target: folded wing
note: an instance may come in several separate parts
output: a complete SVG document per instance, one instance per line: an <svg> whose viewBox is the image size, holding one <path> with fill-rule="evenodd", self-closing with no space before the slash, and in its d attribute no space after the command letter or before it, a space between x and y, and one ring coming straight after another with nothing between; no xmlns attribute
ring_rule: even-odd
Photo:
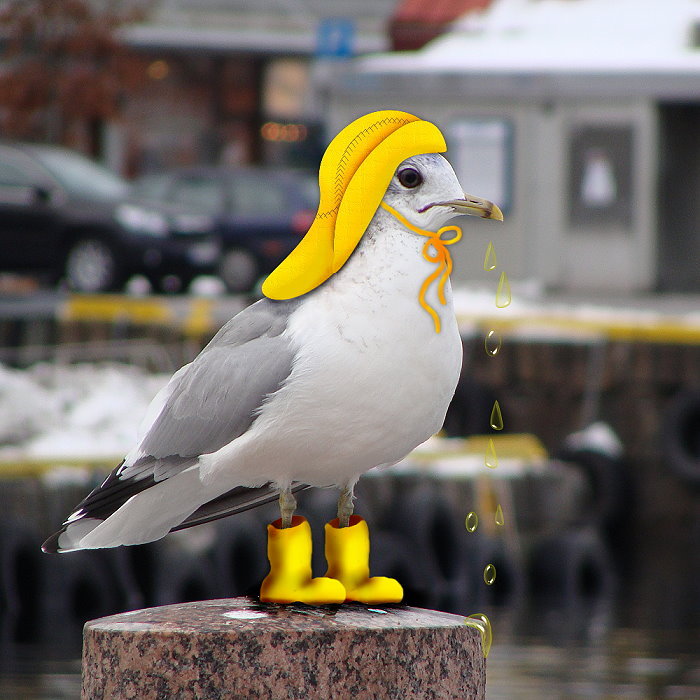
<svg viewBox="0 0 700 700"><path fill-rule="evenodd" d="M154 400L148 411L149 420L140 443L109 476L80 503L63 524L62 528L43 544L44 551L57 552L81 548L106 547L151 541L178 527L196 511L210 502L215 503L188 524L195 524L243 510L274 498L274 491L269 485L258 489L243 489L227 500L221 495L212 496L199 487L198 466L199 456L217 451L245 433L254 422L267 397L282 385L291 372L294 353L284 332L288 318L299 302L275 302L265 299L244 310L225 325L192 363L179 370Z"/></svg>

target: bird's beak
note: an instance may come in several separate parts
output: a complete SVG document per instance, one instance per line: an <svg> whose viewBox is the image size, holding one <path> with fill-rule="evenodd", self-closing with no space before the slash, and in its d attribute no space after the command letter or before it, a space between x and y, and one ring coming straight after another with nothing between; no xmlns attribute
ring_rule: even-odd
<svg viewBox="0 0 700 700"><path fill-rule="evenodd" d="M437 202L429 205L420 211L424 211L434 206L451 207L455 214L462 214L480 217L481 218L503 221L503 215L499 207L491 201L470 195L465 194L463 199L459 199L442 202Z"/></svg>

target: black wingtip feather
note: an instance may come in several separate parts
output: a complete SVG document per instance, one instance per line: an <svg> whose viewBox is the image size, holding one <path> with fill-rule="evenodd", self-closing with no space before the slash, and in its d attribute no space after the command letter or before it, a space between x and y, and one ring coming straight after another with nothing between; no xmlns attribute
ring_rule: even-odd
<svg viewBox="0 0 700 700"><path fill-rule="evenodd" d="M65 532L65 528L63 528L58 531L45 540L41 547L41 548L44 553L55 554L60 552L59 541L59 536Z"/></svg>
<svg viewBox="0 0 700 700"><path fill-rule="evenodd" d="M172 528L171 532L177 531L224 518L265 504L277 499L280 492L269 484L257 488L237 487L206 503L199 508L178 525ZM291 488L294 493L309 488L306 484L294 483Z"/></svg>

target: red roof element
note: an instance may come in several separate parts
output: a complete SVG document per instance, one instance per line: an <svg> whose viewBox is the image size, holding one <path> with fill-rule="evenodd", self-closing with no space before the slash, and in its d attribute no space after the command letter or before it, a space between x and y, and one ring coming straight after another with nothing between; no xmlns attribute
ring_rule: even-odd
<svg viewBox="0 0 700 700"><path fill-rule="evenodd" d="M389 30L393 50L414 50L423 47L427 42L445 32L449 24L459 17L473 11L483 10L491 4L492 0L401 0L398 5L390 21Z"/></svg>

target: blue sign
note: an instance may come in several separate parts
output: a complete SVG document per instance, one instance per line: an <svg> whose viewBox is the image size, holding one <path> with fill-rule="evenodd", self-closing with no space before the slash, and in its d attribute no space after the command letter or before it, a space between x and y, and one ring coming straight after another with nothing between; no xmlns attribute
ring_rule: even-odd
<svg viewBox="0 0 700 700"><path fill-rule="evenodd" d="M352 20L341 18L324 18L319 23L317 31L317 37L316 56L326 58L334 58L338 59L351 57L354 53L353 48L355 33L355 26Z"/></svg>

